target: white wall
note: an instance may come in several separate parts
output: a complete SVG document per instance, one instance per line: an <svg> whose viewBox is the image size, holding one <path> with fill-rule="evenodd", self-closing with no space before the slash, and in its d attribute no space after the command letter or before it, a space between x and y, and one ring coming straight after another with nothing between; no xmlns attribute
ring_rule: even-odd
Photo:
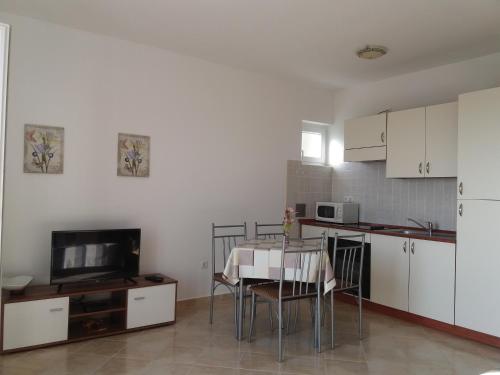
<svg viewBox="0 0 500 375"><path fill-rule="evenodd" d="M275 222L280 219L285 199L286 159L299 159L299 143L301 120L333 122L331 92L301 87L255 74L124 41L74 30L26 18L0 13L0 21L12 25L8 102L4 229L2 264L5 274L32 274L38 284L48 282L50 263L50 234L52 230L96 228L141 227L143 231L141 272L162 272L180 280L180 298L207 295L209 288L209 270L201 270L201 262L210 258L210 222L227 223L259 220ZM64 175L23 174L23 127L26 122L65 127ZM151 136L151 176L147 178L116 177L117 135L119 131Z"/></svg>

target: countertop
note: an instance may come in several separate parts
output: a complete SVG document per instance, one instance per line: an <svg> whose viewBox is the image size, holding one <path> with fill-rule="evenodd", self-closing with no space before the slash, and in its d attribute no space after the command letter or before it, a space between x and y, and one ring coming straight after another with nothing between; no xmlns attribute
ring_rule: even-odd
<svg viewBox="0 0 500 375"><path fill-rule="evenodd" d="M361 222L357 224L338 224L319 221L312 219L303 218L298 220L301 225L307 225L348 230L385 235L417 239L434 241L452 243L456 243L456 232L452 231L438 230L433 230L433 235L429 236L425 230L419 228L413 227L398 226L392 225ZM402 230L409 230L417 233L401 233Z"/></svg>

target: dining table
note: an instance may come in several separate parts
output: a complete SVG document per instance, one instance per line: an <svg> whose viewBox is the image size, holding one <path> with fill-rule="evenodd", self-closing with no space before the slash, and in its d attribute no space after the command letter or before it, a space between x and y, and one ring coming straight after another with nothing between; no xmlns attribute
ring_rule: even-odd
<svg viewBox="0 0 500 375"><path fill-rule="evenodd" d="M283 241L275 239L253 239L244 241L232 248L225 266L223 277L233 285L239 285L238 319L237 336L238 340L243 339L243 302L246 292L245 279L257 279L275 281L280 281L281 263ZM318 274L323 284L323 291L325 295L335 287L335 280L332 265L326 250L317 261L309 264L317 269L310 269L309 272L303 273L297 266L296 251L320 249L320 241L315 242L290 239L285 249L284 263L284 274L283 279L287 281L297 281L297 273L309 275L307 282L312 283L317 282ZM321 272L318 272L317 267L321 267ZM288 255L287 251L292 251Z"/></svg>

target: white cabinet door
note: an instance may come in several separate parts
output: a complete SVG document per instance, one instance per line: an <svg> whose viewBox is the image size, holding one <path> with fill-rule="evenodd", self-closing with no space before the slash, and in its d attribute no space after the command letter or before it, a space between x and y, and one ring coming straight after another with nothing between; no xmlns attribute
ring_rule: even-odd
<svg viewBox="0 0 500 375"><path fill-rule="evenodd" d="M344 145L345 149L359 148L383 146L386 146L386 113L374 115L345 121L344 132Z"/></svg>
<svg viewBox="0 0 500 375"><path fill-rule="evenodd" d="M458 112L458 102L448 103L426 107L426 162L425 175L428 177L457 177L457 154Z"/></svg>
<svg viewBox="0 0 500 375"><path fill-rule="evenodd" d="M389 113L387 123L387 154L386 177L393 178L424 177L425 151L425 107Z"/></svg>
<svg viewBox="0 0 500 375"><path fill-rule="evenodd" d="M127 329L157 324L175 321L176 288L176 284L168 284L148 287L132 289L128 290Z"/></svg>
<svg viewBox="0 0 500 375"><path fill-rule="evenodd" d="M25 302L9 303L4 305L4 320L3 349L6 350L38 345L67 340L68 336L69 297L64 297L58 298Z"/></svg>
<svg viewBox="0 0 500 375"><path fill-rule="evenodd" d="M498 221L500 214L500 202L480 200L458 201L460 213L457 218L457 244L456 267L456 298L455 325L500 337L500 301L498 289L500 284L500 242L496 239L499 228Z"/></svg>
<svg viewBox="0 0 500 375"><path fill-rule="evenodd" d="M500 147L499 143L500 137L500 88L486 90L459 95L458 114L458 184L463 183L462 194L458 194L458 198L469 199L489 199L500 200Z"/></svg>
<svg viewBox="0 0 500 375"><path fill-rule="evenodd" d="M441 242L410 239L410 270L409 293L409 311L415 314L451 324L454 324L454 304L455 282L455 244Z"/></svg>
<svg viewBox="0 0 500 375"><path fill-rule="evenodd" d="M409 239L401 237L371 234L371 281L370 285L371 293L371 301L400 310L408 311L408 293L409 271Z"/></svg>

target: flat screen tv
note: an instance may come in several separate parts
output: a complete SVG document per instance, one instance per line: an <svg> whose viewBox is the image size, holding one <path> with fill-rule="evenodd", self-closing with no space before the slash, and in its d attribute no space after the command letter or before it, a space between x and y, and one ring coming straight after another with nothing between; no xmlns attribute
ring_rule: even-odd
<svg viewBox="0 0 500 375"><path fill-rule="evenodd" d="M113 230L56 231L52 231L51 272L51 283L60 285L70 283L90 281L97 281L120 278L129 279L138 275L139 268L141 229L115 229Z"/></svg>

